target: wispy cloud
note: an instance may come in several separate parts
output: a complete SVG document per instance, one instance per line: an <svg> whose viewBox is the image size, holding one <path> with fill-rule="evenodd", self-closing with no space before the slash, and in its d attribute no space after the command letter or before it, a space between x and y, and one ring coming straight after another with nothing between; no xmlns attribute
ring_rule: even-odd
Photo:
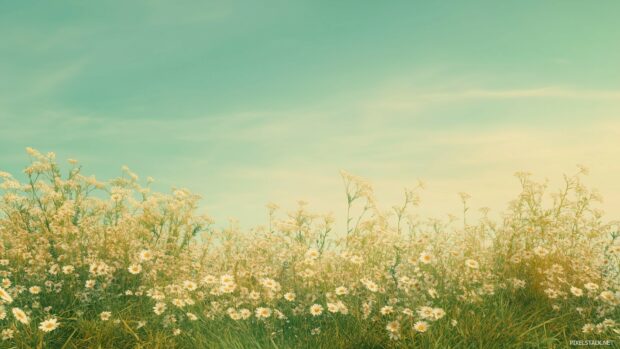
<svg viewBox="0 0 620 349"><path fill-rule="evenodd" d="M420 98L424 100L440 101L462 99L506 99L529 98L552 98L575 99L620 101L620 90L589 90L570 88L558 86L553 86L549 87L543 87L523 89L469 89L443 93L413 94L413 98Z"/></svg>
<svg viewBox="0 0 620 349"><path fill-rule="evenodd" d="M367 110L381 110L397 112L418 112L431 105L450 103L458 103L489 100L561 99L571 101L620 102L620 90L584 89L561 86L549 86L525 88L495 88L473 87L468 86L454 87L448 90L435 88L431 89L416 89L400 86L388 88L374 98L362 103Z"/></svg>

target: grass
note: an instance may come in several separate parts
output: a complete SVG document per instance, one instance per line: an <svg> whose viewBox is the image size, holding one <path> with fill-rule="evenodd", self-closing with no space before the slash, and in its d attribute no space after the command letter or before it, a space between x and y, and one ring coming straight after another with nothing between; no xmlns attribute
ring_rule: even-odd
<svg viewBox="0 0 620 349"><path fill-rule="evenodd" d="M466 219L469 195L461 194L464 218L445 222L434 219L423 220L411 213L418 202L416 189L406 191L404 204L386 212L378 208L369 183L344 172L347 203L346 231L332 235L334 218L310 212L304 202L295 211L280 213L275 205L269 205L269 223L246 233L233 226L217 229L210 218L196 213L199 198L183 189L168 194L154 193L126 168L124 176L104 183L82 175L76 161L64 176L53 155L30 150L34 163L25 170L27 180L23 183L1 171L0 177L0 348L279 348L358 348L567 348L574 341L610 340L608 348L620 347L620 237L616 222L603 222L601 213L592 206L598 195L581 185L579 175L565 177L567 186L544 201L546 187L519 173L523 189L497 222L485 216L476 223ZM56 321L50 329L42 325Z"/></svg>

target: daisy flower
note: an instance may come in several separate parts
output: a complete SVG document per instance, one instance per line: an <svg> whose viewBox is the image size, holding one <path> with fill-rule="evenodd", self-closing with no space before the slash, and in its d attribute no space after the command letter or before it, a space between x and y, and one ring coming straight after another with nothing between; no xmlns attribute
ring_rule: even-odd
<svg viewBox="0 0 620 349"><path fill-rule="evenodd" d="M27 325L28 323L29 325L30 320L23 310L22 310L19 308L12 308L12 313L16 320L17 320L23 324Z"/></svg>
<svg viewBox="0 0 620 349"><path fill-rule="evenodd" d="M428 323L427 323L424 321L417 321L413 326L414 329L418 332L422 333L427 331L428 329Z"/></svg>
<svg viewBox="0 0 620 349"><path fill-rule="evenodd" d="M44 321L40 323L38 328L42 331L45 332L50 332L58 328L59 324L57 320L58 319L53 318Z"/></svg>
<svg viewBox="0 0 620 349"><path fill-rule="evenodd" d="M318 316L322 314L323 310L323 306L322 306L319 304L313 304L310 308L310 314L313 316Z"/></svg>
<svg viewBox="0 0 620 349"><path fill-rule="evenodd" d="M139 274L142 270L142 266L139 264L133 264L129 266L127 270L128 270L129 273L134 275Z"/></svg>

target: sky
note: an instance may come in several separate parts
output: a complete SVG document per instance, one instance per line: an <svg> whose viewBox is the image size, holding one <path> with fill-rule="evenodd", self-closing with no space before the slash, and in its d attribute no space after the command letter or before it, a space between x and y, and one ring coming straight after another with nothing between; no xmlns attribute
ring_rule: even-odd
<svg viewBox="0 0 620 349"><path fill-rule="evenodd" d="M273 202L292 210L300 199L307 201L312 212L333 212L337 219L344 220L345 198L339 170L347 170L374 183L379 201L386 209L402 200L402 190L424 180L421 213L434 217L459 211L458 191L470 193L473 207L489 207L498 212L519 192L514 172L523 170L556 184L564 173L574 173L580 163L592 170L586 182L601 191L608 219L620 219L620 20L620 2L614 0L588 1L345 1L24 1L0 1L0 170L18 174L27 164L26 146L57 153L59 159L76 158L84 165L84 172L105 179L119 175L124 164L144 178L154 176L157 190L184 187L202 196L202 207L221 225L235 217L244 227L266 222L265 203Z"/></svg>

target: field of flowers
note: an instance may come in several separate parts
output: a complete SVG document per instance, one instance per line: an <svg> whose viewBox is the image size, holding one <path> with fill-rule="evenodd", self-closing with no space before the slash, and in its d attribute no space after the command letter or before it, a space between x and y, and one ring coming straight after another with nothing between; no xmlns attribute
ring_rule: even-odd
<svg viewBox="0 0 620 349"><path fill-rule="evenodd" d="M32 162L18 178L0 171L0 348L540 348L564 348L572 344L601 344L617 348L620 344L620 242L617 222L605 222L601 212L591 205L601 197L581 184L585 169L565 178L565 187L550 192L545 184L534 182L527 173L516 174L523 190L498 219L490 219L484 209L476 223L468 220L468 195L462 194L464 216L446 220L424 219L414 214L421 186L405 191L402 204L385 211L375 203L372 187L360 178L342 172L348 209L341 231L334 230L334 217L311 213L303 201L294 212L281 212L276 205L267 205L268 223L249 231L241 231L234 224L219 230L209 217L196 213L200 198L180 188L167 195L150 190L151 178L143 182L126 167L123 176L105 182L82 174L78 161L70 160L67 166L57 164L54 153L44 154L28 148Z"/></svg>

